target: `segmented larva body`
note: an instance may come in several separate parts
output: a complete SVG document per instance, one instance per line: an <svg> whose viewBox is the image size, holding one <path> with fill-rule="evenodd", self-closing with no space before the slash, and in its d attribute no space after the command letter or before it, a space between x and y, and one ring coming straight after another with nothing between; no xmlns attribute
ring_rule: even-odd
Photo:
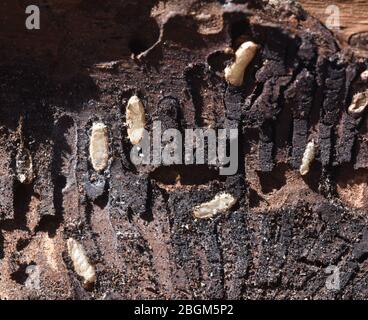
<svg viewBox="0 0 368 320"><path fill-rule="evenodd" d="M237 201L231 194L227 193L221 193L217 195L211 200L209 202L203 203L195 207L193 211L193 216L196 218L201 219L205 219L210 218L214 216L219 213L223 213L229 210L236 202Z"/></svg>
<svg viewBox="0 0 368 320"><path fill-rule="evenodd" d="M129 99L126 109L126 117L127 131L130 142L134 145L139 144L142 139L144 134L145 120L145 112L143 104L139 98L135 95Z"/></svg>
<svg viewBox="0 0 368 320"><path fill-rule="evenodd" d="M368 90L366 90L366 91L358 93L353 96L353 99L351 104L348 109L348 112L352 115L360 116L364 111L368 105Z"/></svg>
<svg viewBox="0 0 368 320"><path fill-rule="evenodd" d="M258 46L253 42L249 41L243 43L237 50L235 54L235 61L229 66L225 68L225 78L227 82L234 86L241 86L243 82L246 69L255 56L257 51Z"/></svg>
<svg viewBox="0 0 368 320"><path fill-rule="evenodd" d="M109 154L109 150L108 131L106 126L102 123L93 123L90 139L89 150L90 157L93 168L97 171L101 171L105 170L108 164Z"/></svg>
<svg viewBox="0 0 368 320"><path fill-rule="evenodd" d="M89 287L95 283L96 279L96 275L95 270L93 265L91 265L84 249L82 245L75 240L70 237L67 241L67 245L68 253L73 263L74 270L79 276L83 278L83 286Z"/></svg>
<svg viewBox="0 0 368 320"><path fill-rule="evenodd" d="M299 170L301 175L305 175L309 172L311 163L312 163L315 157L316 153L316 147L314 141L314 139L307 144L302 160L302 163Z"/></svg>

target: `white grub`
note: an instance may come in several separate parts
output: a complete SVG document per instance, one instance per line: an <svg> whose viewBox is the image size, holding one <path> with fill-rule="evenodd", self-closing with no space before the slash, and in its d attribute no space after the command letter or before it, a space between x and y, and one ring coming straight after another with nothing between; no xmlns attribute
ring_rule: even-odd
<svg viewBox="0 0 368 320"><path fill-rule="evenodd" d="M302 160L302 163L299 170L301 175L305 175L309 172L311 163L312 163L315 157L316 153L316 146L314 142L314 139L307 144Z"/></svg>
<svg viewBox="0 0 368 320"><path fill-rule="evenodd" d="M95 171L103 171L107 167L109 156L109 151L108 132L107 127L102 123L93 123L90 140L89 148L89 152L92 165Z"/></svg>
<svg viewBox="0 0 368 320"><path fill-rule="evenodd" d="M208 202L200 204L194 208L193 213L194 217L200 219L205 219L210 218L214 216L219 213L223 213L229 210L235 204L237 200L231 194L227 193L221 193L217 195L213 198L213 199Z"/></svg>
<svg viewBox="0 0 368 320"><path fill-rule="evenodd" d="M130 142L134 145L139 144L142 139L144 134L145 120L145 112L143 104L139 98L135 95L129 99L126 109L126 117L127 131Z"/></svg>
<svg viewBox="0 0 368 320"><path fill-rule="evenodd" d="M73 263L74 269L79 276L83 278L83 285L88 288L94 284L96 280L96 275L94 266L90 264L89 260L84 249L82 245L75 240L70 237L67 241L67 245L68 253Z"/></svg>
<svg viewBox="0 0 368 320"><path fill-rule="evenodd" d="M242 44L238 49L235 54L235 61L229 66L225 68L225 78L227 82L234 86L241 86L243 82L244 78L245 71L250 62L252 61L256 54L257 50L257 46L254 42L248 41Z"/></svg>
<svg viewBox="0 0 368 320"><path fill-rule="evenodd" d="M365 71L361 73L360 78L361 81L363 82L367 82L368 80L368 69L366 70Z"/></svg>
<svg viewBox="0 0 368 320"><path fill-rule="evenodd" d="M363 113L366 108L368 104L368 90L364 91L366 92L361 92L354 95L352 101L352 102L348 109L349 114L359 116Z"/></svg>

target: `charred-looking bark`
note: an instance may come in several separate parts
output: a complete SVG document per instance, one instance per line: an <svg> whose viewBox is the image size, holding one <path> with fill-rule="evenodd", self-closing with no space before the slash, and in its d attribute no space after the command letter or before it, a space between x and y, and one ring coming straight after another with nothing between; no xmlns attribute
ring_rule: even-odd
<svg viewBox="0 0 368 320"><path fill-rule="evenodd" d="M366 70L368 60L348 46L338 43L333 34L294 1L219 1L211 0L89 1L71 0L41 5L41 30L26 30L22 20L25 9L16 1L4 0L0 39L0 298L34 299L221 298L243 299L248 298L303 298L359 299L368 297L367 267L368 247L368 108L359 113L354 110L366 103L356 95L367 96L368 82L361 74ZM143 127L151 133L156 122L161 121L161 130L174 129L183 134L189 129L238 129L237 172L229 177L220 174L220 163L136 164L129 155L133 144L140 141ZM145 114L126 120L126 108L132 96L138 96ZM79 244L71 258L66 243L71 238ZM173 141L167 140L157 147L163 151ZM244 48L254 49L251 59L240 55L251 52ZM87 263L83 266L76 265L79 255ZM81 275L92 279L87 285Z"/></svg>

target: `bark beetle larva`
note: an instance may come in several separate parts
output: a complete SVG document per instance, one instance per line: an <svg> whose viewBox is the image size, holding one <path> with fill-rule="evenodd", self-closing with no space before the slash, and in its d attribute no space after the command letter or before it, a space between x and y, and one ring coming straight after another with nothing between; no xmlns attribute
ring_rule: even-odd
<svg viewBox="0 0 368 320"><path fill-rule="evenodd" d="M364 111L368 104L368 90L366 90L366 91L358 93L353 96L353 99L351 104L348 109L348 112L352 115L360 116Z"/></svg>
<svg viewBox="0 0 368 320"><path fill-rule="evenodd" d="M89 149L90 157L93 168L97 171L103 171L107 167L109 155L109 151L108 134L107 127L102 123L94 123L92 127L92 133L91 133Z"/></svg>
<svg viewBox="0 0 368 320"><path fill-rule="evenodd" d="M213 199L205 203L203 203L195 207L193 211L193 214L195 218L203 219L210 218L217 214L218 213L223 213L230 209L236 202L237 201L231 194L227 193L222 193L217 195L213 198Z"/></svg>
<svg viewBox="0 0 368 320"><path fill-rule="evenodd" d="M135 95L129 99L126 109L126 121L128 129L127 130L128 136L130 140L133 145L139 144L143 137L145 124L145 112L143 104L139 98Z"/></svg>
<svg viewBox="0 0 368 320"><path fill-rule="evenodd" d="M316 149L316 145L315 147L314 139L307 144L302 160L302 163L299 170L301 175L305 175L309 172L310 166L315 157Z"/></svg>
<svg viewBox="0 0 368 320"><path fill-rule="evenodd" d="M84 249L82 245L75 240L70 237L67 241L67 245L68 253L73 263L74 269L77 274L83 278L83 284L85 287L89 287L95 283L96 279L96 275L95 270L93 265L91 265Z"/></svg>
<svg viewBox="0 0 368 320"><path fill-rule="evenodd" d="M243 82L245 70L249 64L254 58L257 51L257 45L250 41L243 43L238 49L235 54L235 61L229 66L225 68L225 78L231 85L236 86L241 86Z"/></svg>

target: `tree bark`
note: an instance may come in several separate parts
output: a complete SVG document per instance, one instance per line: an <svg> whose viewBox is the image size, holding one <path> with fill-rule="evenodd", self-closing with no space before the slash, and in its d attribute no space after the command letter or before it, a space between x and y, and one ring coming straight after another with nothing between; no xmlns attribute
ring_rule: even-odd
<svg viewBox="0 0 368 320"><path fill-rule="evenodd" d="M294 1L203 1L198 0L54 1L41 7L41 30L27 30L24 26L25 8L19 1L3 0L0 35L0 255L0 299L288 299L366 299L368 295L367 259L368 255L368 127L367 110L357 116L347 112L354 95L366 91L368 85L360 77L367 67L367 48L366 21L363 16L341 34L332 32ZM153 122L160 120L164 129L225 128L239 129L238 172L231 176L220 176L218 165L134 165L130 157L131 143L128 139L125 114L128 100L136 94L144 104L147 130L152 131ZM258 44L257 54L246 70L243 85L234 87L226 82L223 69L234 61L234 53L245 40ZM92 124L100 121L107 126L109 161L106 169L96 173L89 158L89 144ZM66 243L69 238L79 241L96 273L94 286L83 286L83 279L75 271ZM228 193L238 201L230 210L207 219L193 219L193 209L221 193ZM307 144L313 140L317 151L307 175L302 176L299 171ZM318 2L301 1L311 12L322 19L323 6ZM353 7L359 13L367 4L356 0ZM344 27L350 18L345 14L346 3L341 1ZM359 33L359 41L352 40Z"/></svg>

